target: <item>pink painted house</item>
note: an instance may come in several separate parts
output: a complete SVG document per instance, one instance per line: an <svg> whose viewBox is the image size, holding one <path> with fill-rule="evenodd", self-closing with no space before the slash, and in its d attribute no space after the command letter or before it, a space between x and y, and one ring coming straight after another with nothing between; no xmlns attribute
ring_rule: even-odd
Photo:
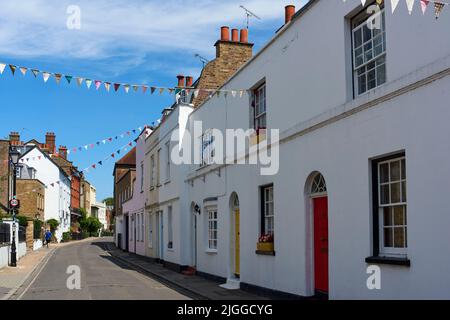
<svg viewBox="0 0 450 320"><path fill-rule="evenodd" d="M133 182L131 191L132 195L130 199L123 203L123 214L128 221L128 251L141 255L145 255L146 246L144 205L145 204L144 193L145 189L144 184L144 174L146 169L146 165L144 160L145 154L145 139L149 136L151 132L150 128L146 127L136 140L136 174Z"/></svg>

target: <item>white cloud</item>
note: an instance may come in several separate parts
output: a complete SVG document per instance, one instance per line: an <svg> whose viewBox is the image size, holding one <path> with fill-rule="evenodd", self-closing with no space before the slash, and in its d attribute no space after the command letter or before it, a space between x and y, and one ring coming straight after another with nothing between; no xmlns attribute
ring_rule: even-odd
<svg viewBox="0 0 450 320"><path fill-rule="evenodd" d="M191 54L195 52L212 55L214 49L212 45L219 36L220 25L241 28L245 27L245 14L239 6L243 4L262 18L262 21L251 20L251 32L278 21L280 26L283 22L284 5L299 1L285 0L231 0L227 1L209 0L133 0L81 0L77 1L69 0L2 0L0 10L0 55L14 56L24 58L46 58L95 60L122 57L125 66L144 64L146 55L154 53L170 53ZM66 26L68 15L66 11L68 6L74 4L81 8L81 30L69 30Z"/></svg>

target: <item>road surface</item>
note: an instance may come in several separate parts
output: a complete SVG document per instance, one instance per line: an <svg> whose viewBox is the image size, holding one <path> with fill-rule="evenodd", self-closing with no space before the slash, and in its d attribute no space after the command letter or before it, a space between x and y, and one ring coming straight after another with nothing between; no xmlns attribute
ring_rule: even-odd
<svg viewBox="0 0 450 320"><path fill-rule="evenodd" d="M188 298L153 279L141 274L136 271L117 261L104 251L101 244L102 239L91 241L86 241L61 247L54 251L42 269L38 269L30 280L24 286L17 295L17 299L30 300L107 300L111 299L120 300L184 300ZM67 285L68 280L70 276L69 286L73 287L77 283L73 271L76 267L72 269L70 274L67 273L69 266L78 266L80 271L80 289L69 289Z"/></svg>

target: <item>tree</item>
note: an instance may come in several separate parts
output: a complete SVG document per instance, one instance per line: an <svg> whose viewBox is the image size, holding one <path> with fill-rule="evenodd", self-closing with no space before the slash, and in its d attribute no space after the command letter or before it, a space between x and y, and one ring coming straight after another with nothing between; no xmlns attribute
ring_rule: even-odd
<svg viewBox="0 0 450 320"><path fill-rule="evenodd" d="M58 228L59 224L59 222L55 219L50 219L46 222L50 227L51 232L53 232Z"/></svg>
<svg viewBox="0 0 450 320"><path fill-rule="evenodd" d="M113 197L109 197L107 198L106 198L102 201L107 204L105 205L107 206L114 206L114 199Z"/></svg>

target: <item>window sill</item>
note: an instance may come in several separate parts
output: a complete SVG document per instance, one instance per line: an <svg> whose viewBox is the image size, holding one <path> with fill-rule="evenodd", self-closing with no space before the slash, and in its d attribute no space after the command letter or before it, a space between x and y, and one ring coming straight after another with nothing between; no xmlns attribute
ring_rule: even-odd
<svg viewBox="0 0 450 320"><path fill-rule="evenodd" d="M391 265L396 265L410 267L411 263L409 259L405 257L405 258L392 257L380 256L370 256L372 257L367 257L365 260L366 263L384 264Z"/></svg>
<svg viewBox="0 0 450 320"><path fill-rule="evenodd" d="M166 185L170 183L172 181L170 180L166 180L168 181L164 182L164 185Z"/></svg>
<svg viewBox="0 0 450 320"><path fill-rule="evenodd" d="M219 252L215 249L208 249L205 251L207 254L214 255L215 255Z"/></svg>
<svg viewBox="0 0 450 320"><path fill-rule="evenodd" d="M257 250L254 252L258 255L273 256L277 255L276 254L275 251L267 251Z"/></svg>

